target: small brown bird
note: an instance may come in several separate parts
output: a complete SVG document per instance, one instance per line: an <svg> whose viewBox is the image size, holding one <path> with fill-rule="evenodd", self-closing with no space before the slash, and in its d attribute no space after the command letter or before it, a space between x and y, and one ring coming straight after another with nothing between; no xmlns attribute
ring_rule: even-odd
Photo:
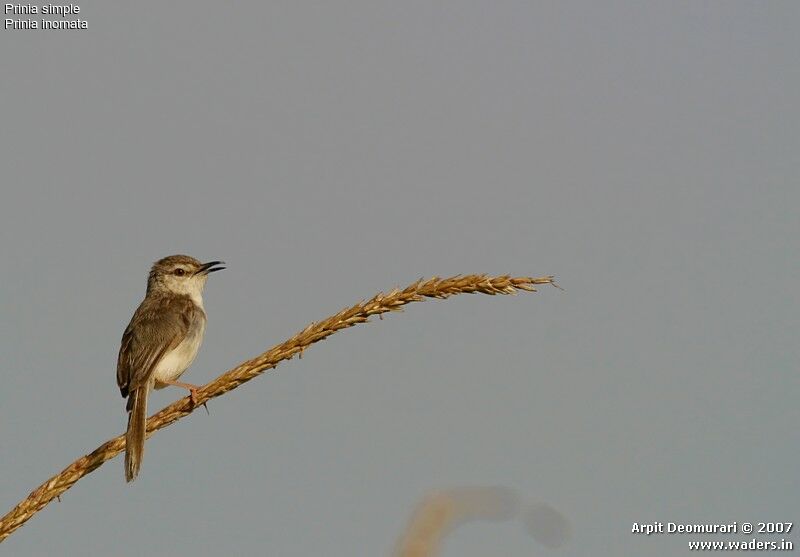
<svg viewBox="0 0 800 557"><path fill-rule="evenodd" d="M128 398L126 408L129 414L126 437L125 476L128 482L135 479L140 469L144 448L147 413L147 401L150 390L173 385L189 389L192 402L196 404L196 385L179 382L179 378L192 363L202 342L206 323L202 294L209 273L224 269L220 260L204 263L186 255L173 255L161 259L153 265L149 274L145 298L135 312L123 335L118 358L117 380L122 396Z"/></svg>

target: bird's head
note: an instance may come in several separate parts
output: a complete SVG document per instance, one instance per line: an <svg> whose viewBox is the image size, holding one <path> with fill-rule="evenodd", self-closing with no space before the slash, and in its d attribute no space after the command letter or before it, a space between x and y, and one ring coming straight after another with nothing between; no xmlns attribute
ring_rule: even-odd
<svg viewBox="0 0 800 557"><path fill-rule="evenodd" d="M223 262L219 261L214 261L203 263L192 257L184 255L173 255L161 259L154 263L149 274L147 292L160 291L176 294L187 295L193 297L200 296L210 273L224 269Z"/></svg>

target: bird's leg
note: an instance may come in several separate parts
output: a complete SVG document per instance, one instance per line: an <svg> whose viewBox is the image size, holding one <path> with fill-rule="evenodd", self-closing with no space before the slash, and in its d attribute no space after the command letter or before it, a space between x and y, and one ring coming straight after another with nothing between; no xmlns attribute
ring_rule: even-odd
<svg viewBox="0 0 800 557"><path fill-rule="evenodd" d="M170 385L180 387L189 390L190 394L190 401L193 408L197 406L198 395L197 394L197 390L201 388L201 386L191 384L177 381L159 381L166 385ZM210 413L207 407L206 403L204 401L203 405L209 415Z"/></svg>

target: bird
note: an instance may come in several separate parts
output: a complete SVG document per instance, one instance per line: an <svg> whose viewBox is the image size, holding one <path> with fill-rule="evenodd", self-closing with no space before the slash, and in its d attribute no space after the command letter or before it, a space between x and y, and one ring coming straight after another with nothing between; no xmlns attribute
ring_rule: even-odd
<svg viewBox="0 0 800 557"><path fill-rule="evenodd" d="M123 398L127 398L126 409L128 416L124 467L126 481L130 482L137 478L142 462L146 429L148 395L153 388L160 389L170 385L189 389L191 404L196 405L199 386L177 381L194 360L202 343L207 319L203 304L202 294L209 274L226 268L221 260L204 263L188 255L171 255L155 262L149 272L145 297L136 310L123 334L117 362L117 383Z"/></svg>

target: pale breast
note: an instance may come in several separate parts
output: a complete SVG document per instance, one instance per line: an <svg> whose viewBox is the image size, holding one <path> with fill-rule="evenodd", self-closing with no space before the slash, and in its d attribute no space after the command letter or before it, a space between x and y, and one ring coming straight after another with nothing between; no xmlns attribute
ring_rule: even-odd
<svg viewBox="0 0 800 557"><path fill-rule="evenodd" d="M155 367L153 374L155 381L155 388L159 389L166 386L162 381L174 381L178 379L192 363L196 356L203 339L205 327L205 319L197 319L188 330L185 338L178 346L164 356Z"/></svg>

